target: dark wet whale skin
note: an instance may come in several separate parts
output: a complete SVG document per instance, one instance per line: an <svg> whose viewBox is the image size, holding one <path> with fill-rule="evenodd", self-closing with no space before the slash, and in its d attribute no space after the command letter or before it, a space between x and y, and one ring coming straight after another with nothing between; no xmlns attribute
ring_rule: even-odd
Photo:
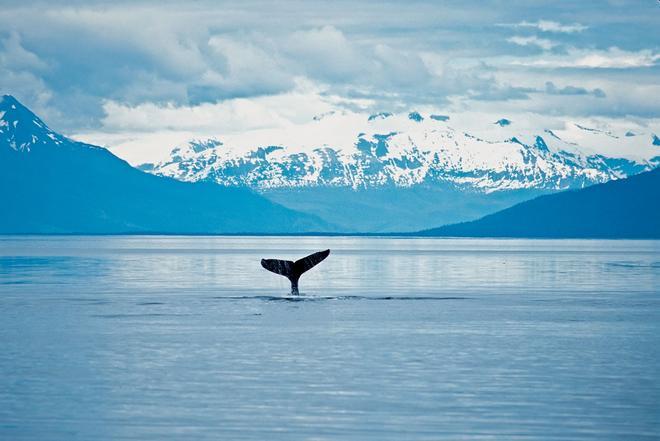
<svg viewBox="0 0 660 441"><path fill-rule="evenodd" d="M262 267L274 273L287 277L291 283L291 295L299 295L298 282L301 275L327 258L330 253L329 248L327 250L316 252L294 262L289 260L269 259L262 259L261 262Z"/></svg>

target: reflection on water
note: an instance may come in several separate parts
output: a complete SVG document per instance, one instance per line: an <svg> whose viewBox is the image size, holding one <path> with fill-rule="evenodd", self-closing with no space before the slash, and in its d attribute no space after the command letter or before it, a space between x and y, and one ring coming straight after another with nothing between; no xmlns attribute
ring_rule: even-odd
<svg viewBox="0 0 660 441"><path fill-rule="evenodd" d="M660 377L660 242L648 241L567 241L274 237L0 237L0 439L156 439L283 439L363 439L368 440L513 439L659 439ZM301 278L302 298L289 297L289 281L260 268L261 257L294 259L327 247L333 250L329 258Z"/></svg>

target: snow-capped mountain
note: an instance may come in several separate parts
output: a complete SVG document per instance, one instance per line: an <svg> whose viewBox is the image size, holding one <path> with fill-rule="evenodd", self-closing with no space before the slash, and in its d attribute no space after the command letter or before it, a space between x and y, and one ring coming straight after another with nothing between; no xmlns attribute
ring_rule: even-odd
<svg viewBox="0 0 660 441"><path fill-rule="evenodd" d="M0 98L0 140L14 150L18 152L29 152L37 146L49 145L50 144L61 145L71 141L50 129L44 122L16 100L13 96L5 95Z"/></svg>
<svg viewBox="0 0 660 441"><path fill-rule="evenodd" d="M479 124L466 125L458 116L424 112L361 114L342 111L327 113L302 123L275 129L269 128L185 141L164 156L148 156L158 160L129 162L155 174L173 177L181 181L204 181L199 186L158 178L132 169L105 149L69 139L49 129L46 124L10 96L4 96L0 106L0 156L5 166L4 187L16 207L31 208L30 201L59 201L48 214L22 216L17 208L12 211L17 226L25 227L26 218L61 222L51 230L64 231L75 220L82 230L108 220L108 206L118 209L113 226L122 225L130 218L133 225L166 220L185 221L180 215L154 216L169 209L197 214L193 217L208 220L214 232L226 224L225 214L232 213L232 222L249 224L241 213L249 213L250 227L240 231L255 231L264 212L280 210L279 204L297 212L279 213L284 221L279 231L288 231L294 219L304 219L317 230L332 228L343 231L382 232L415 231L440 225L475 219L544 193L625 177L655 167L660 161L657 130L622 124L612 127L582 121L548 129L531 129L524 119L509 117L483 119ZM618 151L643 152L636 155L607 154ZM269 202L243 187L257 189ZM182 225L167 228L183 232ZM35 232L44 226L33 224ZM233 202L225 203L231 192Z"/></svg>
<svg viewBox="0 0 660 441"><path fill-rule="evenodd" d="M3 204L0 219L0 234L99 233L121 233L152 232L208 234L213 233L326 231L335 228L318 218L282 207L246 188L228 188L206 183L187 183L152 175L139 171L104 148L78 142L58 134L47 127L45 123L10 95L0 96L0 200ZM260 216L269 220L262 223Z"/></svg>
<svg viewBox="0 0 660 441"><path fill-rule="evenodd" d="M285 188L341 187L354 189L446 185L484 193L523 189L554 190L581 187L624 177L651 169L658 164L659 156L633 159L607 156L597 153L599 145L607 143L653 143L656 135L631 133L619 135L610 131L568 122L563 130L541 129L531 132L517 127L516 121L505 118L494 121L485 121L481 129L471 133L454 126L450 115L424 114L414 111L399 115L383 112L360 118L354 114L336 112L315 117L309 124L295 128L299 133L287 133L287 143L268 143L267 138L257 134L252 141L232 136L195 140L174 148L168 157L158 162L140 164L142 170L186 181L211 181L226 186L246 186L264 191Z"/></svg>

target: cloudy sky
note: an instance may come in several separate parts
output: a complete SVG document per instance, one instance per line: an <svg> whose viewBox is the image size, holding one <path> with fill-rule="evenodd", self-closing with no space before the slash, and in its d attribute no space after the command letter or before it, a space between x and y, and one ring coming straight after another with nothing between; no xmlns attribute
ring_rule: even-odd
<svg viewBox="0 0 660 441"><path fill-rule="evenodd" d="M134 1L128 2L0 0L0 92L12 94L44 118L54 128L67 134L92 133L156 132L162 130L240 130L299 122L333 109L364 112L430 109L446 112L507 113L524 112L555 118L601 118L632 121L642 125L660 118L660 3L656 0L596 0L539 2L527 0L461 1L245 1Z"/></svg>

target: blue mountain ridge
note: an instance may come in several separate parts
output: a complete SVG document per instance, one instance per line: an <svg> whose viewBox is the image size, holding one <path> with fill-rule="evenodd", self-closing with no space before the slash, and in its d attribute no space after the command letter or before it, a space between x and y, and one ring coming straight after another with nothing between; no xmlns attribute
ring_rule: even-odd
<svg viewBox="0 0 660 441"><path fill-rule="evenodd" d="M71 140L53 131L42 121L13 97L5 94L0 101L0 192L3 208L0 218L0 234L76 234L165 233L195 234L248 233L290 233L333 230L332 226L317 217L292 210L270 201L246 188L220 186L210 183L189 183L145 173L134 168L105 149Z"/></svg>
<svg viewBox="0 0 660 441"><path fill-rule="evenodd" d="M578 190L570 190L538 197L471 222L460 223L423 231L415 235L430 236L478 237L579 238L607 238L660 239L660 167L656 169L623 179L612 181Z"/></svg>

